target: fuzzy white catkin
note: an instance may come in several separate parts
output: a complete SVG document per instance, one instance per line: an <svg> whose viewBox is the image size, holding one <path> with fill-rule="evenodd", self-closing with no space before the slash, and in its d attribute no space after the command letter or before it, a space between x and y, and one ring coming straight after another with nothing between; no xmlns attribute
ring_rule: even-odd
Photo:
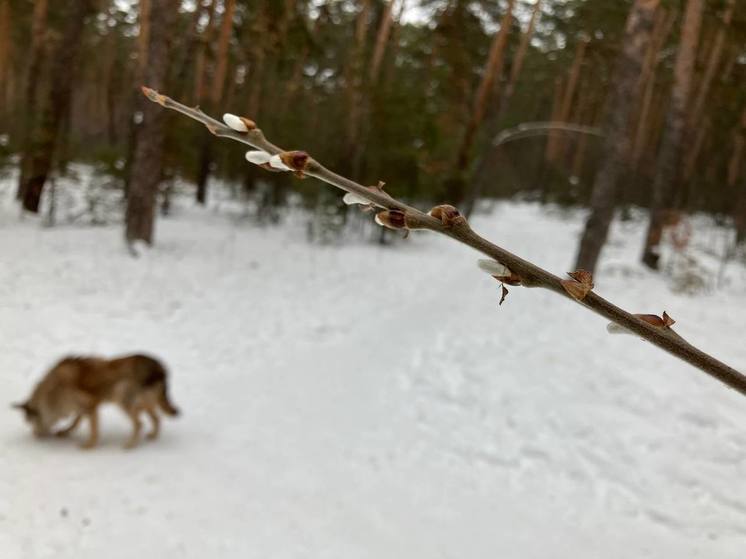
<svg viewBox="0 0 746 559"><path fill-rule="evenodd" d="M478 265L480 269L493 276L503 277L507 277L512 275L512 273L507 267L500 263L494 260L486 259L478 259Z"/></svg>
<svg viewBox="0 0 746 559"><path fill-rule="evenodd" d="M259 165L265 164L269 162L271 158L270 154L264 151L260 150L254 151L248 151L245 156L248 161L254 164Z"/></svg>
<svg viewBox="0 0 746 559"><path fill-rule="evenodd" d="M269 160L269 165L274 168L279 170L288 171L292 169L284 163L279 155L273 155Z"/></svg>
<svg viewBox="0 0 746 559"><path fill-rule="evenodd" d="M365 198L354 193L346 193L343 197L343 202L348 205L353 205L358 204L365 205L370 204L370 201Z"/></svg>
<svg viewBox="0 0 746 559"><path fill-rule="evenodd" d="M632 335L633 333L627 329L615 323L609 323L606 327L608 333L613 334L623 334Z"/></svg>
<svg viewBox="0 0 746 559"><path fill-rule="evenodd" d="M223 120L225 124L234 130L238 132L244 133L248 132L248 128L241 118L235 115L226 112L223 116Z"/></svg>

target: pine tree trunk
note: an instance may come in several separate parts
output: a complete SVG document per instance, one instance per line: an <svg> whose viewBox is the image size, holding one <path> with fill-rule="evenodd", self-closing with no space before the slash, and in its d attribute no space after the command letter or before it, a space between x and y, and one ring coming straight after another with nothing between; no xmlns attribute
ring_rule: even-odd
<svg viewBox="0 0 746 559"><path fill-rule="evenodd" d="M215 25L215 12L217 0L211 0L209 7L207 8L208 20L199 44L195 58L194 79L193 104L200 105L206 96L206 64L209 47L212 39L212 35Z"/></svg>
<svg viewBox="0 0 746 559"><path fill-rule="evenodd" d="M393 18L392 16L395 0L388 0L384 9L381 22L378 30L370 67L369 82L376 85L380 70L388 40L393 23Z"/></svg>
<svg viewBox="0 0 746 559"><path fill-rule="evenodd" d="M689 127L696 127L699 123L703 113L705 104L717 69L720 64L725 44L726 32L732 21L735 5L735 0L727 0L722 24L717 30L704 72L689 115Z"/></svg>
<svg viewBox="0 0 746 559"><path fill-rule="evenodd" d="M24 151L21 166L28 171L21 186L23 208L33 213L38 213L42 192L52 165L55 150L62 121L70 105L74 75L73 70L76 66L81 44L81 36L84 29L86 17L93 12L93 3L87 0L65 4L63 14L64 26L58 47L53 54L51 68L49 97L39 123L34 128L28 149ZM38 79L37 75L31 79Z"/></svg>
<svg viewBox="0 0 746 559"><path fill-rule="evenodd" d="M675 62L672 96L665 123L661 147L657 161L649 223L642 258L642 262L651 269L659 269L659 248L666 220L674 201L679 175L679 170L686 126L687 109L691 93L695 62L705 0L688 0L682 25L680 43Z"/></svg>
<svg viewBox="0 0 746 559"><path fill-rule="evenodd" d="M10 81L11 61L11 50L12 44L10 38L11 24L11 8L9 0L0 0L0 119L0 124L2 124L9 108L8 106L9 92L8 85Z"/></svg>
<svg viewBox="0 0 746 559"><path fill-rule="evenodd" d="M542 0L536 0L534 5L529 23L525 33L521 36L521 40L513 61L510 76L500 103L498 121L500 121L507 113L510 101L513 95L517 81L522 69L538 19L541 13Z"/></svg>
<svg viewBox="0 0 746 559"><path fill-rule="evenodd" d="M604 138L602 159L595 178L591 198L591 211L580 243L576 264L576 269L583 269L593 272L596 267L601 251L606 241L614 210L617 182L623 171L630 147L629 122L639 91L637 84L645 55L652 33L656 10L660 0L636 0L632 7L627 20L623 42L623 50L617 62L612 81L613 85L608 101L603 122Z"/></svg>
<svg viewBox="0 0 746 559"><path fill-rule="evenodd" d="M581 38L577 45L574 59L556 116L553 120L560 122L568 122L572 106L580 76L587 46L590 41L586 38ZM550 131L548 138L547 149L547 160L551 163L556 163L560 161L564 152L561 133L554 131Z"/></svg>
<svg viewBox="0 0 746 559"><path fill-rule="evenodd" d="M360 139L362 126L364 95L364 66L366 46L367 22L371 5L371 0L360 0L361 6L356 20L355 41L350 60L346 69L348 87L347 94L347 116L345 142L340 168L344 174L350 175L356 180L356 169L360 154Z"/></svg>
<svg viewBox="0 0 746 559"><path fill-rule="evenodd" d="M483 122L489 100L494 91L493 86L494 82L500 79L502 71L507 43L511 26L514 0L508 0L507 8L501 19L500 28L493 39L482 77L476 93L473 108L464 133L458 152L455 171L446 181L446 198L450 204L457 205L464 201L466 191L466 180L465 173L468 167L473 146L480 126Z"/></svg>
<svg viewBox="0 0 746 559"><path fill-rule="evenodd" d="M215 69L212 79L212 85L209 98L209 110L216 110L222 100L228 65L228 58L230 38L232 33L234 20L235 0L225 0L224 8L217 48ZM213 139L211 135L203 132L203 141L200 153L200 162L197 180L196 202L204 206L207 201L208 180L212 163L212 145Z"/></svg>
<svg viewBox="0 0 746 559"><path fill-rule="evenodd" d="M25 78L25 86L23 107L24 121L23 153L29 152L31 148L32 132L37 121L36 116L39 111L37 105L37 86L44 57L44 47L47 25L47 0L37 0L34 4L32 19L31 44L28 60L28 66ZM30 158L24 156L21 161L18 187L16 193L16 197L19 201L23 200L25 186L29 170Z"/></svg>
<svg viewBox="0 0 746 559"><path fill-rule="evenodd" d="M153 244L157 193L162 173L165 112L157 103L147 103L143 109L143 120L139 133L132 166L132 180L125 215L125 237L129 245L138 240L149 244ZM150 34L147 51L148 64L144 72L144 79L147 85L157 90L164 89L169 63L169 46L168 39L178 6L178 0L158 0L152 3L150 14Z"/></svg>
<svg viewBox="0 0 746 559"><path fill-rule="evenodd" d="M743 170L744 162L746 159L746 109L743 109L739 125L736 130L734 136L733 148L728 167L727 182L730 191L738 190L737 199L734 215L734 219L736 231L736 241L738 245L746 244L746 174ZM740 189L738 189L739 178L741 181Z"/></svg>

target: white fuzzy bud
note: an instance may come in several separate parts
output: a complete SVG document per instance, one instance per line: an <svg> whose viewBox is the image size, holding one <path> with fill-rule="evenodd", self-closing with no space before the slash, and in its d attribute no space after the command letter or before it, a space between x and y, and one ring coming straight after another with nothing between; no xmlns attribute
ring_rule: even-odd
<svg viewBox="0 0 746 559"><path fill-rule="evenodd" d="M270 162L271 156L270 154L264 151L260 150L254 151L248 151L245 156L248 161L254 164L259 165L265 164Z"/></svg>
<svg viewBox="0 0 746 559"><path fill-rule="evenodd" d="M509 277L513 275L509 268L498 262L494 260L488 259L479 259L478 262L478 267L487 273L492 276L503 277Z"/></svg>
<svg viewBox="0 0 746 559"><path fill-rule="evenodd" d="M623 334L632 335L633 333L629 330L615 323L609 323L606 328L608 333L613 334Z"/></svg>
<svg viewBox="0 0 746 559"><path fill-rule="evenodd" d="M348 205L354 205L356 204L367 205L371 203L369 200L357 194L349 192L345 194L343 198L344 203Z"/></svg>
<svg viewBox="0 0 746 559"><path fill-rule="evenodd" d="M228 113L223 114L223 122L232 129L238 132L245 133L250 131L244 122L239 116Z"/></svg>
<svg viewBox="0 0 746 559"><path fill-rule="evenodd" d="M269 165L274 168L280 170L284 171L288 171L293 170L283 162L279 154L272 156L269 160Z"/></svg>

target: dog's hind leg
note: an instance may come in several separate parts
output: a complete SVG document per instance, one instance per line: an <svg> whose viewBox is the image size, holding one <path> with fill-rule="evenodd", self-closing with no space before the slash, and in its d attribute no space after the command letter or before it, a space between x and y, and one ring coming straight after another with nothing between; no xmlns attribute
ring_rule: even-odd
<svg viewBox="0 0 746 559"><path fill-rule="evenodd" d="M145 408L145 410L149 417L152 424L152 430L146 435L148 439L153 440L157 438L159 434L160 426L160 420L158 415L154 408L149 406Z"/></svg>

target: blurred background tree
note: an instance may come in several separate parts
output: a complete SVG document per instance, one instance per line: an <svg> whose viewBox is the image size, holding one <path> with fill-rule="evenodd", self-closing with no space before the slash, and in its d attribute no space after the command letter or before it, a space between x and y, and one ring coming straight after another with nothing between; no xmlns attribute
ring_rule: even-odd
<svg viewBox="0 0 746 559"><path fill-rule="evenodd" d="M444 201L472 204L475 198L517 196L559 204L589 205L595 177L610 152L596 136L552 129L494 148L491 140L498 132L525 122L560 121L607 129L618 93L615 70L626 43L625 26L635 1L599 2L587 0L184 0L177 2L167 31L170 47L163 91L217 115L230 111L253 118L278 145L304 149L351 177L371 184L383 179L397 196L421 202ZM123 197L137 189L133 164L148 113L136 90L149 74L150 13L156 0L78 0L71 2L0 0L0 160L7 166L20 165L19 196L26 209L37 212L48 176L63 172L69 161L89 162L117 179ZM661 0L655 4L633 97L614 134L628 142L608 205L650 207L658 191L657 210L702 211L729 218L746 230L746 175L743 116L746 110L746 0L690 0ZM163 191L175 176L192 185L197 202L209 203L214 180L229 181L235 196L253 200L257 219L277 222L292 191L309 207L330 206L343 217L346 210L323 188L279 174L268 174L245 163L240 145L214 145L206 131L190 121L169 116L163 119L165 140L156 187ZM673 160L674 175L662 172L663 146L668 145L674 106L683 132ZM682 47L689 53L690 84L687 96L680 95ZM685 13L701 12L698 26L684 25Z"/></svg>

